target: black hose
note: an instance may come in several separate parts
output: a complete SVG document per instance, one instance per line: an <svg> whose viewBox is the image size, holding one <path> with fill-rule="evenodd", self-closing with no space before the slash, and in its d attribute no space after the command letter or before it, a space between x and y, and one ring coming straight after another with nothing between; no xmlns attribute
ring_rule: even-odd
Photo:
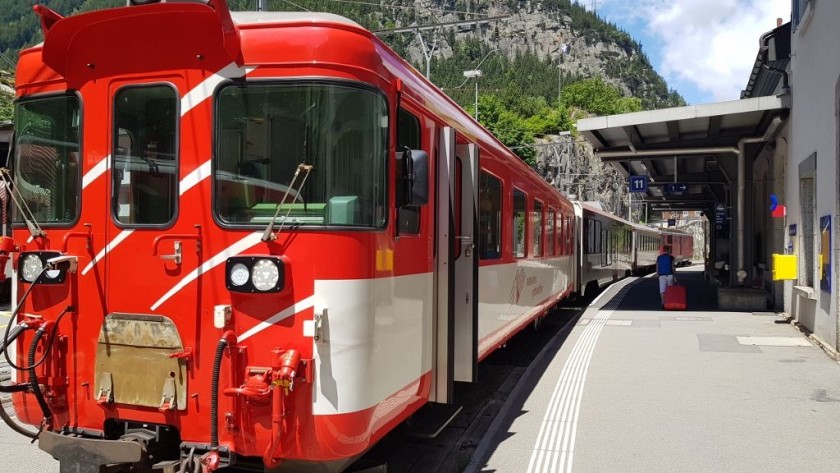
<svg viewBox="0 0 840 473"><path fill-rule="evenodd" d="M6 326L4 335L2 341L4 348L7 347L11 340L9 339L10 333L10 328L12 323L17 320L17 315L30 293L37 284L38 281L48 268L48 266L45 266L33 281L24 293L17 305L12 312L9 322ZM23 369L12 362L7 349L3 349L2 352L9 366L19 371L23 371Z"/></svg>
<svg viewBox="0 0 840 473"><path fill-rule="evenodd" d="M212 370L211 388L210 427L210 447L211 451L217 450L219 445L218 434L218 405L219 377L221 364L224 351L228 344L227 339L223 338L217 344Z"/></svg>
<svg viewBox="0 0 840 473"><path fill-rule="evenodd" d="M28 384L17 384L13 385L0 385L0 393L7 393L28 392L31 385Z"/></svg>
<svg viewBox="0 0 840 473"><path fill-rule="evenodd" d="M29 328L27 324L21 323L16 326L10 332L8 340L0 340L0 351L6 350L7 344L6 342L10 343L18 338L23 332ZM29 390L29 384L5 385L0 384L0 393L9 393L24 392Z"/></svg>
<svg viewBox="0 0 840 473"><path fill-rule="evenodd" d="M47 425L52 421L52 413L44 397L37 380L37 375L35 369L35 354L40 340L46 331L42 325L36 332L29 349L27 362L30 367L28 371L29 375L30 390L35 396L40 407ZM45 351L49 350L50 345Z"/></svg>
<svg viewBox="0 0 840 473"><path fill-rule="evenodd" d="M29 430L18 423L9 415L4 406L0 405L0 417L9 428L26 437L32 439L36 439L37 433ZM8 344L20 336L28 327L26 324L19 324L5 337L0 343L0 351L5 351ZM30 386L27 384L20 384L10 386L0 385L0 393L11 393L28 391Z"/></svg>
<svg viewBox="0 0 840 473"><path fill-rule="evenodd" d="M19 424L14 420L10 417L4 406L0 405L0 419L2 419L7 426L16 432L28 438L32 439L36 439L38 434L37 432L33 432L27 429Z"/></svg>
<svg viewBox="0 0 840 473"><path fill-rule="evenodd" d="M48 340L48 344L41 358L36 362L33 360L28 360L29 366L23 367L24 366L19 366L12 362L8 353L8 349L3 351L9 366L19 371L28 371L38 367L46 361L48 355L52 348L57 335L58 326L64 316L73 310L73 306L67 306L58 316L52 328L52 331ZM14 318L14 313L12 317Z"/></svg>
<svg viewBox="0 0 840 473"><path fill-rule="evenodd" d="M10 343L20 336L25 330L29 328L25 323L17 324L9 333L8 339L0 339L0 352L5 351L7 344ZM9 322L11 323L11 319Z"/></svg>

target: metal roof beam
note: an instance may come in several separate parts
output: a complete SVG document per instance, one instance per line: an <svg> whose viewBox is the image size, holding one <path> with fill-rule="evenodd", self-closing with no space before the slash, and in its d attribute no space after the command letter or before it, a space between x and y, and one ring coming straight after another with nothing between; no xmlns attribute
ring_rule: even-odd
<svg viewBox="0 0 840 473"><path fill-rule="evenodd" d="M698 181L684 180L683 181L681 177L680 184L684 184L688 186L700 185L717 186L724 186L729 185L722 181ZM674 181L662 180L660 181L652 182L648 184L648 187L663 187L673 183Z"/></svg>
<svg viewBox="0 0 840 473"><path fill-rule="evenodd" d="M629 177L630 174L628 169L625 166L623 162L613 162L615 163L610 163L612 166L614 168L621 174L625 177Z"/></svg>
<svg viewBox="0 0 840 473"><path fill-rule="evenodd" d="M711 138L717 138L720 134L720 129L722 120L722 116L716 115L718 116L711 116L709 119L709 123L708 136Z"/></svg>
<svg viewBox="0 0 840 473"><path fill-rule="evenodd" d="M622 131L627 139L629 148L633 151L636 151L636 146L642 144L641 138L637 128L634 126L626 126L622 127Z"/></svg>
<svg viewBox="0 0 840 473"><path fill-rule="evenodd" d="M715 172L700 172L686 173L680 172L676 177L671 174L661 174L656 177L658 181L667 182L695 183L696 184L704 182L712 182L716 183L719 182L724 183L722 174Z"/></svg>
<svg viewBox="0 0 840 473"><path fill-rule="evenodd" d="M732 147L708 147L706 148L675 148L656 150L640 150L636 152L630 151L606 151L596 152L595 156L605 162L616 161L623 161L633 159L638 159L648 157L686 157L699 156L713 154L738 154L738 148Z"/></svg>
<svg viewBox="0 0 840 473"><path fill-rule="evenodd" d="M670 141L673 143L678 143L680 140L680 136L678 122L674 121L675 120L666 121L666 125Z"/></svg>

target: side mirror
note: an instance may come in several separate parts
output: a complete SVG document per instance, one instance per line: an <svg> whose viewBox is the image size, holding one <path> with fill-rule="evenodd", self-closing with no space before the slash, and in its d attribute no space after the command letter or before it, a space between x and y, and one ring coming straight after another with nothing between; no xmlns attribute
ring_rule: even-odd
<svg viewBox="0 0 840 473"><path fill-rule="evenodd" d="M428 190L429 186L428 171L428 155L425 151L419 150L411 150L407 149L397 156L397 207L417 206L421 206L428 203Z"/></svg>

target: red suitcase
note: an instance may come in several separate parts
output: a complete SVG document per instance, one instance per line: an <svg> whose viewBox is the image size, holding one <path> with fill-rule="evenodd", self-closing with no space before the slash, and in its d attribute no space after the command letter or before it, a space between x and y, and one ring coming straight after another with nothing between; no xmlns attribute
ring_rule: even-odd
<svg viewBox="0 0 840 473"><path fill-rule="evenodd" d="M664 308L667 310L686 310L687 306L686 301L686 290L685 286L675 285L666 287L664 295Z"/></svg>

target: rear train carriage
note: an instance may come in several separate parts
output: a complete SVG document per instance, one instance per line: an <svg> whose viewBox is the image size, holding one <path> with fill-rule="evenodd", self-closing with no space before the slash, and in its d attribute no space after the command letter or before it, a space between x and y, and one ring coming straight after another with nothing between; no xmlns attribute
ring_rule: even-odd
<svg viewBox="0 0 840 473"><path fill-rule="evenodd" d="M634 267L632 224L591 204L576 202L575 206L579 243L577 291L581 294L590 294L610 283L629 275Z"/></svg>
<svg viewBox="0 0 840 473"><path fill-rule="evenodd" d="M633 224L633 262L634 260L633 274L640 275L656 270L656 259L661 252L661 242L662 238L661 233L658 229L637 224Z"/></svg>
<svg viewBox="0 0 840 473"><path fill-rule="evenodd" d="M684 232L676 230L663 230L661 242L663 246L667 245L671 247L671 254L674 256L677 266L683 266L691 264L693 257L693 236Z"/></svg>

